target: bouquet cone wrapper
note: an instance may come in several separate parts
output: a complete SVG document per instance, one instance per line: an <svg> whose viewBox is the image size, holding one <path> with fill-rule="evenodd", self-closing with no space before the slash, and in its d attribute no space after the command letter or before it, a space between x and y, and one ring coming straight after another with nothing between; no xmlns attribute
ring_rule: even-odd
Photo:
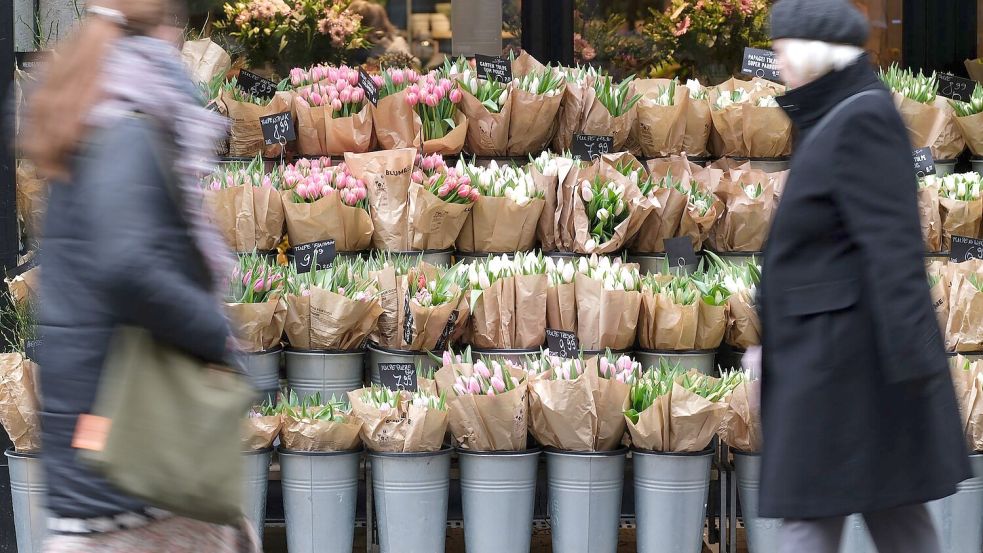
<svg viewBox="0 0 983 553"><path fill-rule="evenodd" d="M442 137L424 141L423 148L423 153L426 155L437 153L443 155L455 155L461 152L464 147L468 134L470 126L467 116L458 109L453 118L455 125L449 132ZM416 119L418 127L422 128L422 122L417 114Z"/></svg>
<svg viewBox="0 0 983 553"><path fill-rule="evenodd" d="M563 93L557 93L551 96L534 94L514 87L510 90L511 118L509 124L507 152L508 156L525 156L529 154L537 154L545 149L552 139L557 129L559 122L558 115L563 97Z"/></svg>
<svg viewBox="0 0 983 553"><path fill-rule="evenodd" d="M726 304L718 306L709 304L701 300L697 300L699 315L697 323L696 341L693 347L698 350L706 350L718 348L722 342L726 331L728 319L728 308Z"/></svg>
<svg viewBox="0 0 983 553"><path fill-rule="evenodd" d="M379 294L380 304L383 310L377 324L370 337L372 341L383 347L390 349L405 349L403 339L407 315L410 315L407 302L408 276L397 276L393 268L389 267L373 273L369 275L376 281ZM433 278L437 273L437 268L422 262L418 269L423 272L429 278Z"/></svg>
<svg viewBox="0 0 983 553"><path fill-rule="evenodd" d="M416 152L410 148L361 154L345 154L345 161L352 173L366 183L371 217L374 228L372 245L377 249L393 251L406 251L410 249L411 237L409 230L410 206L410 184Z"/></svg>
<svg viewBox="0 0 983 553"><path fill-rule="evenodd" d="M641 295L638 291L605 290L602 282L590 278L579 273L575 277L575 289L577 312L577 334L581 347L586 350L601 350L607 348L616 350L629 348L634 344L641 303Z"/></svg>
<svg viewBox="0 0 983 553"><path fill-rule="evenodd" d="M961 417L961 421L967 444L971 451L978 453L983 451L983 374L981 374L981 366L978 361L967 365L960 355L951 370L951 374Z"/></svg>
<svg viewBox="0 0 983 553"><path fill-rule="evenodd" d="M609 135L614 137L613 152L623 151L635 122L637 105L633 107L625 113L619 116L612 116L608 110L596 97L596 91L592 88L586 91L586 100L587 109L580 127L580 133L594 135Z"/></svg>
<svg viewBox="0 0 983 553"><path fill-rule="evenodd" d="M674 304L665 294L656 294L649 290L644 290L641 294L638 329L638 343L642 348L654 350L679 351L687 351L695 349L697 331L699 316L699 307L696 303L689 305Z"/></svg>
<svg viewBox="0 0 983 553"><path fill-rule="evenodd" d="M449 411L449 427L456 446L473 451L521 451L527 448L527 428L528 398L527 383L521 382L514 389L497 395L458 395L453 392L453 383L458 373L469 377L474 370L471 364L440 368L437 374L438 386L447 396Z"/></svg>
<svg viewBox="0 0 983 553"><path fill-rule="evenodd" d="M472 307L471 320L471 344L476 347L490 349L521 349L541 347L545 340L545 329L547 325L547 277L543 274L536 275L516 275L497 280L487 289L473 292L470 303Z"/></svg>
<svg viewBox="0 0 983 553"><path fill-rule="evenodd" d="M773 182L765 172L754 170L731 172L731 178L723 177L719 182L714 195L723 200L725 207L722 217L713 228L712 241L717 251L732 252L757 252L762 250L770 229L771 221L777 206L777 199ZM744 187L762 184L762 193L756 198L748 197Z"/></svg>
<svg viewBox="0 0 983 553"><path fill-rule="evenodd" d="M638 253L661 253L665 251L664 240L678 236L683 215L687 207L687 197L677 190L670 188L658 188L651 193L651 202L655 207L652 213L647 217L630 246L631 251ZM662 179L669 173L688 187L691 177L693 168L702 169L692 164L682 157L676 156L669 159L656 159L648 161L648 169L653 178Z"/></svg>
<svg viewBox="0 0 983 553"><path fill-rule="evenodd" d="M411 245L413 250L447 249L454 245L473 208L472 203L464 204L447 202L441 199L419 184L411 181L409 189L409 217L408 222L412 237Z"/></svg>
<svg viewBox="0 0 983 553"><path fill-rule="evenodd" d="M945 335L949 314L949 297L950 289L948 277L944 270L930 265L928 269L929 274L938 274L939 280L930 288L930 295L937 318L939 322L941 331Z"/></svg>
<svg viewBox="0 0 983 553"><path fill-rule="evenodd" d="M185 41L181 51L182 60L189 71L194 81L200 83L207 83L220 75L224 75L231 69L232 61L230 55L221 47L209 38Z"/></svg>
<svg viewBox="0 0 983 553"><path fill-rule="evenodd" d="M628 406L630 386L619 382L598 377L595 365L589 363L585 373L572 380L535 379L529 382L529 408L530 424L529 429L541 445L569 451L610 451L620 446L626 427L623 413Z"/></svg>
<svg viewBox="0 0 983 553"><path fill-rule="evenodd" d="M956 121L957 117L955 112L949 103L948 99L937 95L934 105L944 113L944 124L939 135L931 146L931 152L934 160L953 160L959 156L966 147L966 141Z"/></svg>
<svg viewBox="0 0 983 553"><path fill-rule="evenodd" d="M543 203L539 219L537 223L536 238L543 251L555 251L557 247L556 238L556 220L558 213L558 196L559 180L558 175L545 175L533 164L529 167L536 190L543 194Z"/></svg>
<svg viewBox="0 0 983 553"><path fill-rule="evenodd" d="M559 113L557 129L552 142L552 150L556 152L563 152L571 149L573 134L580 132L581 124L588 106L588 92L590 92L590 100L593 100L593 92L590 84L567 83L563 96Z"/></svg>
<svg viewBox="0 0 983 553"><path fill-rule="evenodd" d="M229 138L229 155L233 157L253 157L260 153L265 157L279 157L284 149L278 144L266 146L259 118L292 110L292 94L285 92L277 92L268 104L264 106L234 100L230 94L223 90L220 96L218 105L221 112L228 116L231 121L231 126Z"/></svg>
<svg viewBox="0 0 983 553"><path fill-rule="evenodd" d="M955 116L954 120L961 133L962 137L974 156L983 157L983 112L978 114L962 117Z"/></svg>
<svg viewBox="0 0 983 553"><path fill-rule="evenodd" d="M948 251L951 247L951 239L952 235L971 237L979 236L983 219L983 200L977 199L969 201L940 197L939 200L941 208L942 228L942 251Z"/></svg>
<svg viewBox="0 0 983 553"><path fill-rule="evenodd" d="M692 156L705 156L709 155L708 147L713 123L710 105L707 99L699 99L695 100L691 98L686 113L686 126L682 145L683 151Z"/></svg>
<svg viewBox="0 0 983 553"><path fill-rule="evenodd" d="M748 295L742 292L738 292L731 295L727 301L729 317L725 339L727 343L733 347L745 350L751 346L760 345L761 325L756 309Z"/></svg>
<svg viewBox="0 0 983 553"><path fill-rule="evenodd" d="M513 100L511 93L499 113L492 113L475 97L467 91L462 89L462 99L457 108L462 111L468 120L465 143L468 151L477 156L504 156L508 155L509 128Z"/></svg>
<svg viewBox="0 0 983 553"><path fill-rule="evenodd" d="M512 73L515 78L519 78L534 72L541 72L547 68L533 56L523 50L512 62Z"/></svg>
<svg viewBox="0 0 983 553"><path fill-rule="evenodd" d="M291 346L300 349L344 351L361 349L376 325L383 311L378 296L362 301L356 301L328 290L312 288L309 295L289 295L284 298L287 308L284 330Z"/></svg>
<svg viewBox="0 0 983 553"><path fill-rule="evenodd" d="M245 451L256 451L265 449L271 446L279 434L281 429L281 418L279 415L263 416L250 416L244 420L242 429L243 437L243 446Z"/></svg>
<svg viewBox="0 0 983 553"><path fill-rule="evenodd" d="M371 106L376 141L381 150L390 150L404 148L420 149L421 144L420 125L416 122L417 118L414 108L406 103L406 97L407 91L404 89L379 100L378 106Z"/></svg>
<svg viewBox="0 0 983 553"><path fill-rule="evenodd" d="M372 109L369 103L365 103L359 112L351 116L334 118L330 106L311 106L298 96L294 98L294 108L297 118L297 150L304 155L341 155L347 152L360 153L369 151L374 143Z"/></svg>
<svg viewBox="0 0 983 553"><path fill-rule="evenodd" d="M445 346L457 335L463 332L468 320L470 313L467 299L463 292L459 292L455 299L441 305L430 307L423 307L412 298L404 299L404 306L408 306L409 317L404 317L401 328L397 329L403 344L398 349L414 351L434 351L443 341Z"/></svg>
<svg viewBox="0 0 983 553"><path fill-rule="evenodd" d="M230 247L237 252L267 251L275 249L282 240L284 224L284 205L279 191L271 187L256 187L249 185L206 191L205 197L213 223L219 230Z"/></svg>
<svg viewBox="0 0 983 553"><path fill-rule="evenodd" d="M682 215L678 235L689 237L693 245L695 251L701 250L704 242L708 239L715 224L723 213L725 208L723 203L719 199L715 199L710 207L705 213L700 214L693 204L688 203Z"/></svg>
<svg viewBox="0 0 983 553"><path fill-rule="evenodd" d="M973 60L968 59L964 61L964 65L970 78L979 83L983 83L983 60L978 58Z"/></svg>
<svg viewBox="0 0 983 553"><path fill-rule="evenodd" d="M670 393L657 398L650 407L641 412L637 424L625 417L633 446L642 450L665 452L699 452L706 449L716 434L728 407L722 402L712 402L674 383Z"/></svg>
<svg viewBox="0 0 983 553"><path fill-rule="evenodd" d="M336 251L343 252L353 252L367 250L372 244L374 226L372 217L369 212L361 208L346 205L337 192L310 203L296 203L291 200L293 191L284 191L282 202L289 236L293 244L304 244L329 239L335 239Z"/></svg>
<svg viewBox="0 0 983 553"><path fill-rule="evenodd" d="M401 401L387 413L383 413L378 409L363 402L361 396L365 389L353 391L348 393L353 413L362 423L361 438L369 450L379 452L431 452L440 450L448 427L448 412L412 405L410 393L400 391Z"/></svg>
<svg viewBox="0 0 983 553"><path fill-rule="evenodd" d="M741 105L743 113L742 117L744 146L748 156L754 158L769 158L790 156L791 152L792 140L792 124L782 107L760 107L752 103ZM752 95L752 102L756 102L762 94Z"/></svg>
<svg viewBox="0 0 983 553"><path fill-rule="evenodd" d="M659 105L656 100L661 91L670 85L669 79L651 79L635 82L635 92L642 96L636 105L635 131L642 154L647 157L660 157L682 153L690 100L686 87L677 87L673 105L669 106Z"/></svg>
<svg viewBox="0 0 983 553"><path fill-rule="evenodd" d="M49 190L49 185L46 180L38 176L35 167L29 161L19 161L16 167L16 202L18 215L24 226L27 236L33 241L39 241L41 237Z"/></svg>
<svg viewBox="0 0 983 553"><path fill-rule="evenodd" d="M933 104L923 104L906 97L898 93L892 93L895 106L900 113L907 129L914 149L929 147L936 143L946 124L947 119L945 111Z"/></svg>
<svg viewBox="0 0 983 553"><path fill-rule="evenodd" d="M616 226L612 238L589 249L587 242L592 239L590 229L592 222L588 218L586 209L580 194L575 186L568 197L571 202L575 235L574 252L585 254L599 254L612 253L620 250L637 234L645 221L658 208L650 199L642 195L637 185L620 173L602 158L599 162L579 172L576 181L590 180L599 175L604 179L624 186L624 200L629 214L627 218Z"/></svg>
<svg viewBox="0 0 983 553"><path fill-rule="evenodd" d="M23 453L35 453L41 450L40 420L38 414L38 400L36 390L37 366L20 353L0 353L0 422L13 443L15 451Z"/></svg>
<svg viewBox="0 0 983 553"><path fill-rule="evenodd" d="M278 346L283 333L286 316L286 305L279 297L260 303L226 303L226 312L229 318L235 335L242 350L251 353L265 351Z"/></svg>
<svg viewBox="0 0 983 553"><path fill-rule="evenodd" d="M39 297L40 287L40 266L36 266L12 278L5 278L4 282L7 284L8 290L16 306L21 307L26 307L35 299Z"/></svg>
<svg viewBox="0 0 983 553"><path fill-rule="evenodd" d="M761 451L762 445L762 437L760 407L760 380L750 380L744 379L731 393L725 401L727 408L723 416L719 433L722 440L733 449L748 453L757 453Z"/></svg>
<svg viewBox="0 0 983 553"><path fill-rule="evenodd" d="M547 322L548 328L572 332L577 332L577 317L576 286L574 282L547 287Z"/></svg>
<svg viewBox="0 0 983 553"><path fill-rule="evenodd" d="M578 191L580 182L579 177L581 167L579 163L565 159L558 159L558 183L557 198L558 208L554 216L554 223L556 247L560 251L573 251L575 242L576 230L574 213L575 203L581 201Z"/></svg>
<svg viewBox="0 0 983 553"><path fill-rule="evenodd" d="M940 197L936 186L924 186L919 188L917 195L919 216L923 239L927 252L937 252L942 250L943 227L941 213Z"/></svg>
<svg viewBox="0 0 983 553"><path fill-rule="evenodd" d="M457 241L457 250L464 252L499 253L533 250L535 245L537 232L546 201L538 198L532 199L523 206L506 197L489 197L481 196L474 204L462 228ZM555 203L555 189L552 197Z"/></svg>
<svg viewBox="0 0 983 553"><path fill-rule="evenodd" d="M344 421L332 421L301 418L295 418L289 415L284 415L280 435L281 444L288 450L294 451L313 452L351 451L359 448L361 444L360 434L362 423L358 418L352 415L343 415Z"/></svg>
<svg viewBox="0 0 983 553"><path fill-rule="evenodd" d="M971 268L954 270L952 274L949 301L949 314L946 327L946 346L949 351L962 352L978 351L983 349L983 293L979 292L969 280L969 275L975 273L979 279L983 277L977 266L975 270Z"/></svg>

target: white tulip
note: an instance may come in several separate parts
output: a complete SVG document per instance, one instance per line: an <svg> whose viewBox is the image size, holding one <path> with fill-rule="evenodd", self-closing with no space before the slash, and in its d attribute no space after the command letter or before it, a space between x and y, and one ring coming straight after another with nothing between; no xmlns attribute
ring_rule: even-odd
<svg viewBox="0 0 983 553"><path fill-rule="evenodd" d="M491 284L489 276L485 271L481 271L479 275L479 279L478 284L481 289L485 289L490 288Z"/></svg>
<svg viewBox="0 0 983 553"><path fill-rule="evenodd" d="M582 273L587 274L590 268L587 258L581 257L577 259L577 270ZM594 239L590 239L586 242L585 246L588 250L593 249L595 245Z"/></svg>
<svg viewBox="0 0 983 553"><path fill-rule="evenodd" d="M469 266L468 272L469 282L472 287L473 287L479 284L479 276L474 263Z"/></svg>
<svg viewBox="0 0 983 553"><path fill-rule="evenodd" d="M575 274L575 270L573 264L566 264L563 268L562 275L561 273L562 278L565 283L569 283L573 282Z"/></svg>

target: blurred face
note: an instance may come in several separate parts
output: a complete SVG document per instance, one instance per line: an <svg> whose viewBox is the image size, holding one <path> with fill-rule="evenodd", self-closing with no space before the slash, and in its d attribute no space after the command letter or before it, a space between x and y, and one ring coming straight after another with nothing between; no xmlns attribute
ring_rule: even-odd
<svg viewBox="0 0 983 553"><path fill-rule="evenodd" d="M807 78L796 71L796 65L790 62L789 55L788 41L784 39L773 40L773 51L776 53L777 63L782 78L788 88L796 88L808 83Z"/></svg>

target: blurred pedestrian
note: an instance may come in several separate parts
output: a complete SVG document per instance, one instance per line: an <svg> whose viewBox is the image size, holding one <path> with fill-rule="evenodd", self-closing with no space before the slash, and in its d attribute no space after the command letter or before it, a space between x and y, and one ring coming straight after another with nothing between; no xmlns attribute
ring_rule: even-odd
<svg viewBox="0 0 983 553"><path fill-rule="evenodd" d="M43 453L51 536L43 549L48 553L229 552L241 550L239 530L172 515L125 495L80 461L74 446L80 415L91 413L114 330L122 324L146 328L158 340L207 362L222 363L229 360L230 329L220 307L216 285L229 266L225 245L200 212L199 173L210 170L214 147L226 129L220 117L200 107L196 89L184 70L178 49L184 26L179 0L96 0L88 3L88 14L74 38L62 47L29 103L29 118L24 125L25 150L44 174L54 178L43 237L39 329L45 341L41 353Z"/></svg>
<svg viewBox="0 0 983 553"><path fill-rule="evenodd" d="M781 0L773 7L771 32L781 74L790 89L778 99L799 132L791 170L765 249L760 304L763 328L762 414L764 439L760 496L760 516L783 518L782 553L836 553L846 515L862 513L880 553L932 553L940 550L938 536L924 502L953 494L958 483L971 475L940 329L930 300L916 200L917 186L908 134L887 90L880 82L863 47L868 37L868 23L848 0Z"/></svg>

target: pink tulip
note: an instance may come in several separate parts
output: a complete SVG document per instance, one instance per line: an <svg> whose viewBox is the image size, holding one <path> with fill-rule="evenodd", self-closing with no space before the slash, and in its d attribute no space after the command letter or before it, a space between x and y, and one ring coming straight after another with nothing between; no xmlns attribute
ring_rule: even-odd
<svg viewBox="0 0 983 553"><path fill-rule="evenodd" d="M434 167L435 160L434 160L433 156L427 156L422 158L421 167L426 171L433 171Z"/></svg>
<svg viewBox="0 0 983 553"><path fill-rule="evenodd" d="M442 357L443 365L446 366L453 364L452 354L448 351L444 350Z"/></svg>
<svg viewBox="0 0 983 553"><path fill-rule="evenodd" d="M453 386L455 393L459 396L469 395L468 390L461 382L456 382Z"/></svg>
<svg viewBox="0 0 983 553"><path fill-rule="evenodd" d="M358 189L357 194L358 192L358 200L361 201L367 198L367 189L363 187Z"/></svg>
<svg viewBox="0 0 983 553"><path fill-rule="evenodd" d="M446 184L441 186L438 190L438 196L443 198L448 196L451 190L449 186Z"/></svg>
<svg viewBox="0 0 983 553"><path fill-rule="evenodd" d="M350 88L350 87L349 83L345 80L340 80L336 82L335 87L340 91L338 92L343 91Z"/></svg>
<svg viewBox="0 0 983 553"><path fill-rule="evenodd" d="M300 183L296 188L296 194L302 198L307 198L308 194L308 187L306 183Z"/></svg>
<svg viewBox="0 0 983 553"><path fill-rule="evenodd" d="M322 196L325 197L329 196L333 191L333 189L328 185L326 184L321 187L320 191Z"/></svg>
<svg viewBox="0 0 983 553"><path fill-rule="evenodd" d="M390 71L390 77L393 83L397 86L403 84L404 80L404 76L403 72L399 69L395 69Z"/></svg>
<svg viewBox="0 0 983 553"><path fill-rule="evenodd" d="M427 100L426 104L430 107L435 107L438 105L439 101L438 97L433 94L431 94L427 96Z"/></svg>
<svg viewBox="0 0 983 553"><path fill-rule="evenodd" d="M623 355L616 361L616 365L619 371L627 371L631 370L632 366L632 360L628 355Z"/></svg>
<svg viewBox="0 0 983 553"><path fill-rule="evenodd" d="M472 189L469 185L464 184L459 186L457 190L458 195L462 197L470 197Z"/></svg>
<svg viewBox="0 0 983 553"><path fill-rule="evenodd" d="M380 76L376 75L373 75L372 78L373 81L376 86L381 88L385 83L384 79Z"/></svg>
<svg viewBox="0 0 983 553"><path fill-rule="evenodd" d="M608 377L609 375L609 366L610 364L606 357L601 356L599 360L599 373L601 376Z"/></svg>
<svg viewBox="0 0 983 553"><path fill-rule="evenodd" d="M352 103L352 89L348 88L345 88L340 90L339 96L340 102L343 104Z"/></svg>
<svg viewBox="0 0 983 553"><path fill-rule="evenodd" d="M364 97L364 92L362 88L352 88L351 99L352 103L358 104L362 102Z"/></svg>
<svg viewBox="0 0 983 553"><path fill-rule="evenodd" d="M254 283L253 287L253 291L257 293L261 292L264 290L264 286L265 282L263 279L259 279Z"/></svg>
<svg viewBox="0 0 983 553"><path fill-rule="evenodd" d="M459 103L462 99L462 93L460 89L454 87L449 93L449 98L451 102L455 104Z"/></svg>
<svg viewBox="0 0 983 553"><path fill-rule="evenodd" d="M347 83L354 87L358 84L359 75L357 71L353 70L349 71Z"/></svg>
<svg viewBox="0 0 983 553"><path fill-rule="evenodd" d="M472 376L469 380L468 387L469 391L473 394L481 394L481 389L480 384L476 378Z"/></svg>
<svg viewBox="0 0 983 553"><path fill-rule="evenodd" d="M474 372L484 379L488 380L491 376L491 372L482 360L478 360L474 365Z"/></svg>
<svg viewBox="0 0 983 553"><path fill-rule="evenodd" d="M332 111L341 111L342 107L342 102L338 99L334 99L331 103Z"/></svg>
<svg viewBox="0 0 983 553"><path fill-rule="evenodd" d="M416 93L412 92L408 92L405 97L405 101L409 106L414 107L419 103L419 97Z"/></svg>
<svg viewBox="0 0 983 553"><path fill-rule="evenodd" d="M327 70L327 78L332 81L337 81L339 76L338 68L332 67Z"/></svg>
<svg viewBox="0 0 983 553"><path fill-rule="evenodd" d="M412 181L418 184L422 184L424 179L424 175L422 171L414 171L411 177Z"/></svg>
<svg viewBox="0 0 983 553"><path fill-rule="evenodd" d="M472 202L477 200L480 196L480 191L476 188L472 188L471 191L470 195L470 199Z"/></svg>
<svg viewBox="0 0 983 553"><path fill-rule="evenodd" d="M506 386L502 378L498 376L493 376L490 380L490 384L493 390L499 393L501 393L505 391Z"/></svg>

